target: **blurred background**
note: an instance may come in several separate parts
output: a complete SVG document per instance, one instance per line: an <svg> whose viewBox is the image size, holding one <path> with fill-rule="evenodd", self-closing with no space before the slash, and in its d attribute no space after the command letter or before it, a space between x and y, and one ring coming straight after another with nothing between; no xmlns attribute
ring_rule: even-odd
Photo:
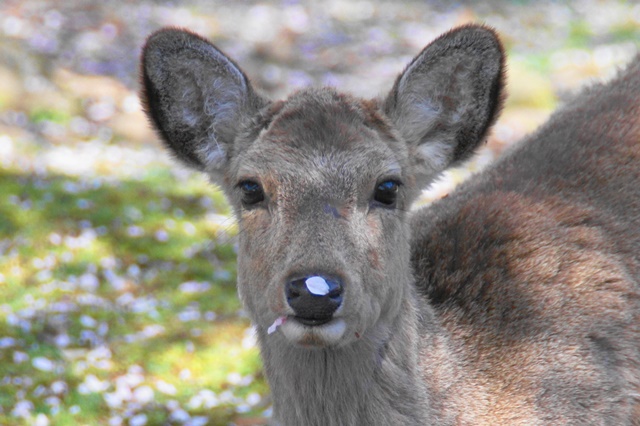
<svg viewBox="0 0 640 426"><path fill-rule="evenodd" d="M494 0L489 2L336 0L310 1L183 1L1 0L0 5L0 425L259 425L270 415L270 400L252 330L236 296L234 236L237 230L222 195L202 177L173 163L149 128L138 99L138 57L146 35L163 26L186 27L209 38L239 63L261 91L276 98L308 85L330 85L368 98L386 93L398 73L423 46L444 31L466 22L482 22L498 28L509 54L509 96L506 108L483 150L467 165L445 174L423 197L421 205L446 194L460 181L495 158L505 147L528 134L580 86L594 79L610 78L637 50L640 32L640 6L616 0L560 2Z"/></svg>

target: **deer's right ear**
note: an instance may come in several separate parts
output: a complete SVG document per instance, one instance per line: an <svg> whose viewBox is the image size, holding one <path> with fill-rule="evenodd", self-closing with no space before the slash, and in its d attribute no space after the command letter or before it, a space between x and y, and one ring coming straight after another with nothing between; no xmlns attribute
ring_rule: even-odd
<svg viewBox="0 0 640 426"><path fill-rule="evenodd" d="M232 145L243 122L256 114L268 102L255 94L247 78L237 65L206 40L188 31L176 29L163 29L149 37L142 53L142 86L141 96L146 112L164 142L177 157L189 166L210 173L214 179L220 181L230 153Z"/></svg>

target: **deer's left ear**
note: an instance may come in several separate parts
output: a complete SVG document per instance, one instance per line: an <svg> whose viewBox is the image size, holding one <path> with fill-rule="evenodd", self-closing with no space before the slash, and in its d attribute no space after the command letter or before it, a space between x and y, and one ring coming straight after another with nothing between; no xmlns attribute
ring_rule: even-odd
<svg viewBox="0 0 640 426"><path fill-rule="evenodd" d="M502 46L495 32L485 26L467 25L450 31L429 44L408 66L396 81L384 104L385 113L394 123L408 145L415 163L415 173L419 184L424 187L441 171L447 167L468 158L485 138L488 130L498 117L503 102L504 72L504 55Z"/></svg>

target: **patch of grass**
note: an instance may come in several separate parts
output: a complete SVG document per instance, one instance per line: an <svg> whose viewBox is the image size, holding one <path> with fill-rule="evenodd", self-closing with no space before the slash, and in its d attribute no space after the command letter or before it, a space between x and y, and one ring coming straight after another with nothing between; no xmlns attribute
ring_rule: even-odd
<svg viewBox="0 0 640 426"><path fill-rule="evenodd" d="M30 111L29 117L32 122L37 123L47 121L59 124L67 124L71 117L66 113L58 109L40 108L36 108Z"/></svg>
<svg viewBox="0 0 640 426"><path fill-rule="evenodd" d="M247 336L248 320L238 314L240 308L235 289L235 253L231 236L236 232L232 220L213 225L207 217L229 214L221 194L200 178L177 178L168 170L152 169L136 180L85 180L59 175L36 176L18 170L0 169L0 217L0 290L0 424L31 424L39 413L46 414L53 424L107 424L112 419L144 416L147 425L176 424L171 418L187 415L206 417L206 424L227 424L237 418L259 414L265 404L249 405L244 401L248 394L268 394L258 355ZM201 402L198 396L203 392L212 400Z"/></svg>
<svg viewBox="0 0 640 426"><path fill-rule="evenodd" d="M572 21L568 22L569 29L569 33L566 42L566 46L570 48L584 48L588 47L590 42L593 38L593 33L591 27L588 23L583 20L576 19Z"/></svg>
<svg viewBox="0 0 640 426"><path fill-rule="evenodd" d="M633 41L637 44L640 37L640 29L636 23L630 21L619 26L612 28L608 36L610 37L613 42L622 42Z"/></svg>

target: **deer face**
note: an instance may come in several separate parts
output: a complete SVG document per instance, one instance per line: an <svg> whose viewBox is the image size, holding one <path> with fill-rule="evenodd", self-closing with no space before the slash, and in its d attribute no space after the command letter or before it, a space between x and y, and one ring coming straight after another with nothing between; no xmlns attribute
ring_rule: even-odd
<svg viewBox="0 0 640 426"><path fill-rule="evenodd" d="M238 287L240 295L255 323L267 327L280 317L288 318L281 329L287 339L302 345L326 345L343 344L366 334L375 324L394 314L403 295L403 285L408 278L408 246L404 223L405 213L415 192L415 180L409 169L408 149L373 105L326 89L299 93L266 113L268 122L252 144L231 161L228 191L239 221Z"/></svg>
<svg viewBox="0 0 640 426"><path fill-rule="evenodd" d="M215 47L194 34L178 30L163 30L149 38L143 54L143 95L149 115L168 147L184 162L209 174L224 190L235 211L239 225L238 285L241 299L263 338L285 339L287 344L324 347L346 345L356 339L377 337L395 317L411 285L410 256L405 218L412 199L444 168L467 157L482 140L501 106L503 56L494 34L484 27L468 26L446 34L425 48L408 66L384 101L365 101L327 89L299 91L284 102L271 103L256 94L242 71ZM274 337L265 334L279 324L281 328Z"/></svg>

